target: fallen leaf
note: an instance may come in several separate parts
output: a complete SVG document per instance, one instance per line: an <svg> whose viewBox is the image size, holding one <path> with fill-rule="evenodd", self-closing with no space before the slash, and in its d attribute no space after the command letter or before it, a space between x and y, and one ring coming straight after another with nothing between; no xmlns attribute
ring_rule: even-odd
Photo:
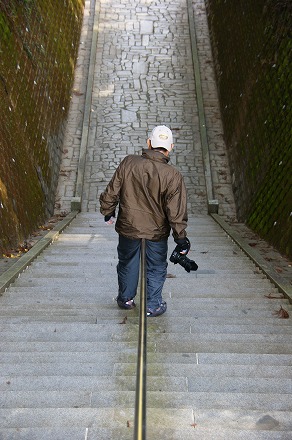
<svg viewBox="0 0 292 440"><path fill-rule="evenodd" d="M118 323L121 324L126 324L127 318L127 317L126 315L122 322Z"/></svg>
<svg viewBox="0 0 292 440"><path fill-rule="evenodd" d="M73 92L74 95L79 96L83 95L85 93L83 93L79 91L74 89Z"/></svg>
<svg viewBox="0 0 292 440"><path fill-rule="evenodd" d="M58 218L54 218L56 219L50 219L48 223L49 224L54 224L58 222L59 221Z"/></svg>
<svg viewBox="0 0 292 440"><path fill-rule="evenodd" d="M279 310L272 313L274 315L276 315L280 317L278 318L287 319L289 318L289 314L287 310L283 309L282 306L281 306Z"/></svg>
<svg viewBox="0 0 292 440"><path fill-rule="evenodd" d="M194 428L196 428L197 424L196 423L192 423L191 426Z"/></svg>
<svg viewBox="0 0 292 440"><path fill-rule="evenodd" d="M16 254L7 253L2 255L4 256L2 257L7 258L13 259L15 258L19 258L20 256L20 254L14 255Z"/></svg>
<svg viewBox="0 0 292 440"><path fill-rule="evenodd" d="M28 243L24 243L24 244L18 247L17 250L19 252L25 253L29 251L29 250L32 246L31 247Z"/></svg>
<svg viewBox="0 0 292 440"><path fill-rule="evenodd" d="M271 293L267 295L263 295L267 298L270 299L283 299L285 298L283 294L282 294L278 296Z"/></svg>
<svg viewBox="0 0 292 440"><path fill-rule="evenodd" d="M130 421L127 421L127 427L130 428Z"/></svg>
<svg viewBox="0 0 292 440"><path fill-rule="evenodd" d="M175 275L168 273L166 276L166 278L176 278L176 275Z"/></svg>
<svg viewBox="0 0 292 440"><path fill-rule="evenodd" d="M51 230L52 228L46 225L43 225L39 226L39 229L46 231L47 230Z"/></svg>
<svg viewBox="0 0 292 440"><path fill-rule="evenodd" d="M278 273L282 273L283 271L283 269L279 267L276 267L275 269Z"/></svg>

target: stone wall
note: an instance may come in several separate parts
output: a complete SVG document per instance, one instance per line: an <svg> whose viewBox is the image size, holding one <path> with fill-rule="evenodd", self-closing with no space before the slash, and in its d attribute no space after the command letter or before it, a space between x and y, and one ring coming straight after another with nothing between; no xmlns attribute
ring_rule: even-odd
<svg viewBox="0 0 292 440"><path fill-rule="evenodd" d="M291 108L292 60L291 22L292 16L292 3L288 0L206 0L212 47L226 143L228 149L238 216L239 220L244 221L261 236L286 255L292 256L292 205L292 175L291 171L292 141L292 112Z"/></svg>
<svg viewBox="0 0 292 440"><path fill-rule="evenodd" d="M0 0L0 158L0 251L5 250L18 243L35 229L43 221L53 213L55 192L58 181L64 130L71 94L83 15L84 0Z"/></svg>

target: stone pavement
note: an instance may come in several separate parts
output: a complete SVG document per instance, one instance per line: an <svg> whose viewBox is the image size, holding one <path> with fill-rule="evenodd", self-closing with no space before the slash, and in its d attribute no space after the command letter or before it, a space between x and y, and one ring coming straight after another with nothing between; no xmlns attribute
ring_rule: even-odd
<svg viewBox="0 0 292 440"><path fill-rule="evenodd" d="M207 213L205 182L188 24L186 0L160 1L102 0L98 3L87 1L75 83L60 176L56 213L69 212L74 194L80 153L84 136L84 117L92 59L90 49L98 19L98 35L89 120L82 210L53 245L49 246L25 272L0 296L1 357L0 362L0 440L92 440L133 439L133 432L139 298L136 311L126 312L118 309L114 299L117 291L116 264L117 235L112 227L105 224L99 212L98 198L122 158L127 154L140 152L152 127L158 123L167 123L174 130L176 149L171 159L184 175L188 189L190 217L188 235L193 246L190 255L200 265L197 273L188 274L179 266L169 265L163 295L168 304L167 314L148 320L147 440L227 440L289 440L292 436L291 318L285 319L285 312L292 314L291 305L213 220ZM215 196L219 201L219 213L229 220L236 218L215 87L203 0L193 0L194 12L213 179ZM169 252L175 243L169 239Z"/></svg>
<svg viewBox="0 0 292 440"><path fill-rule="evenodd" d="M154 126L158 124L168 124L174 131L175 149L171 159L184 176L188 191L189 213L206 213L206 191L199 126L193 65L186 0L140 2L116 0L101 0L97 16L99 30L96 51L96 63L94 76L85 168L82 211L99 211L98 198L121 160L128 154L139 153L146 144L146 140ZM208 32L204 0L193 0L199 59L201 67L203 97L204 101L215 197L219 202L219 213L229 219L236 219L225 145L224 144ZM73 97L67 134L64 146L62 169L57 195L56 212L69 212L78 165L78 147L81 143L82 113L86 83L85 71L89 58L88 49L91 33L85 31L93 25L89 19L85 19ZM94 3L86 2L87 11L91 12L91 20L94 12Z"/></svg>
<svg viewBox="0 0 292 440"><path fill-rule="evenodd" d="M97 213L80 213L64 231L6 291L0 299L0 391L0 440L94 440L133 439L136 364L138 330L139 294L136 311L119 310L114 299L117 291L116 262L117 235L113 226L108 226ZM282 307L291 315L292 308L267 279L235 245L211 217L207 215L192 217L187 231L193 246L190 255L199 264L199 271L190 274L170 263L163 293L169 309L160 317L147 319L147 440L227 440L289 440L292 434L292 420L291 319L281 319L274 313ZM169 252L174 245L170 239Z"/></svg>

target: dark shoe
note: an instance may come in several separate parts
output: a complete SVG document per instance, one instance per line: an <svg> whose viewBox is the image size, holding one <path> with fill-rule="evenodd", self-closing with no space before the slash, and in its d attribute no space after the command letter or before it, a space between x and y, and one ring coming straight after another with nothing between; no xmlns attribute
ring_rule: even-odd
<svg viewBox="0 0 292 440"><path fill-rule="evenodd" d="M147 308L147 317L155 317L161 315L166 312L167 308L167 303L164 301L163 300L159 306L160 307L154 308L156 309L151 308Z"/></svg>
<svg viewBox="0 0 292 440"><path fill-rule="evenodd" d="M135 303L133 299L127 300L126 301L118 297L116 298L118 306L122 309L125 309L130 310L136 307Z"/></svg>

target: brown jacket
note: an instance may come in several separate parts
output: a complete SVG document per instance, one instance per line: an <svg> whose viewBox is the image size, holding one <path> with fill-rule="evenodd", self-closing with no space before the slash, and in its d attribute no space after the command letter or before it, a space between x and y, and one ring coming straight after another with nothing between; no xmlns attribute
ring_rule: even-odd
<svg viewBox="0 0 292 440"><path fill-rule="evenodd" d="M111 214L119 203L119 210L116 225L116 231L120 234L129 238L144 238L156 241L167 238L172 228L174 238L184 238L186 234L185 230L187 226L187 201L186 190L182 175L172 166L168 164L169 158L157 150L143 149L142 155L128 155L119 165L107 187L100 197L101 212L104 216Z"/></svg>

